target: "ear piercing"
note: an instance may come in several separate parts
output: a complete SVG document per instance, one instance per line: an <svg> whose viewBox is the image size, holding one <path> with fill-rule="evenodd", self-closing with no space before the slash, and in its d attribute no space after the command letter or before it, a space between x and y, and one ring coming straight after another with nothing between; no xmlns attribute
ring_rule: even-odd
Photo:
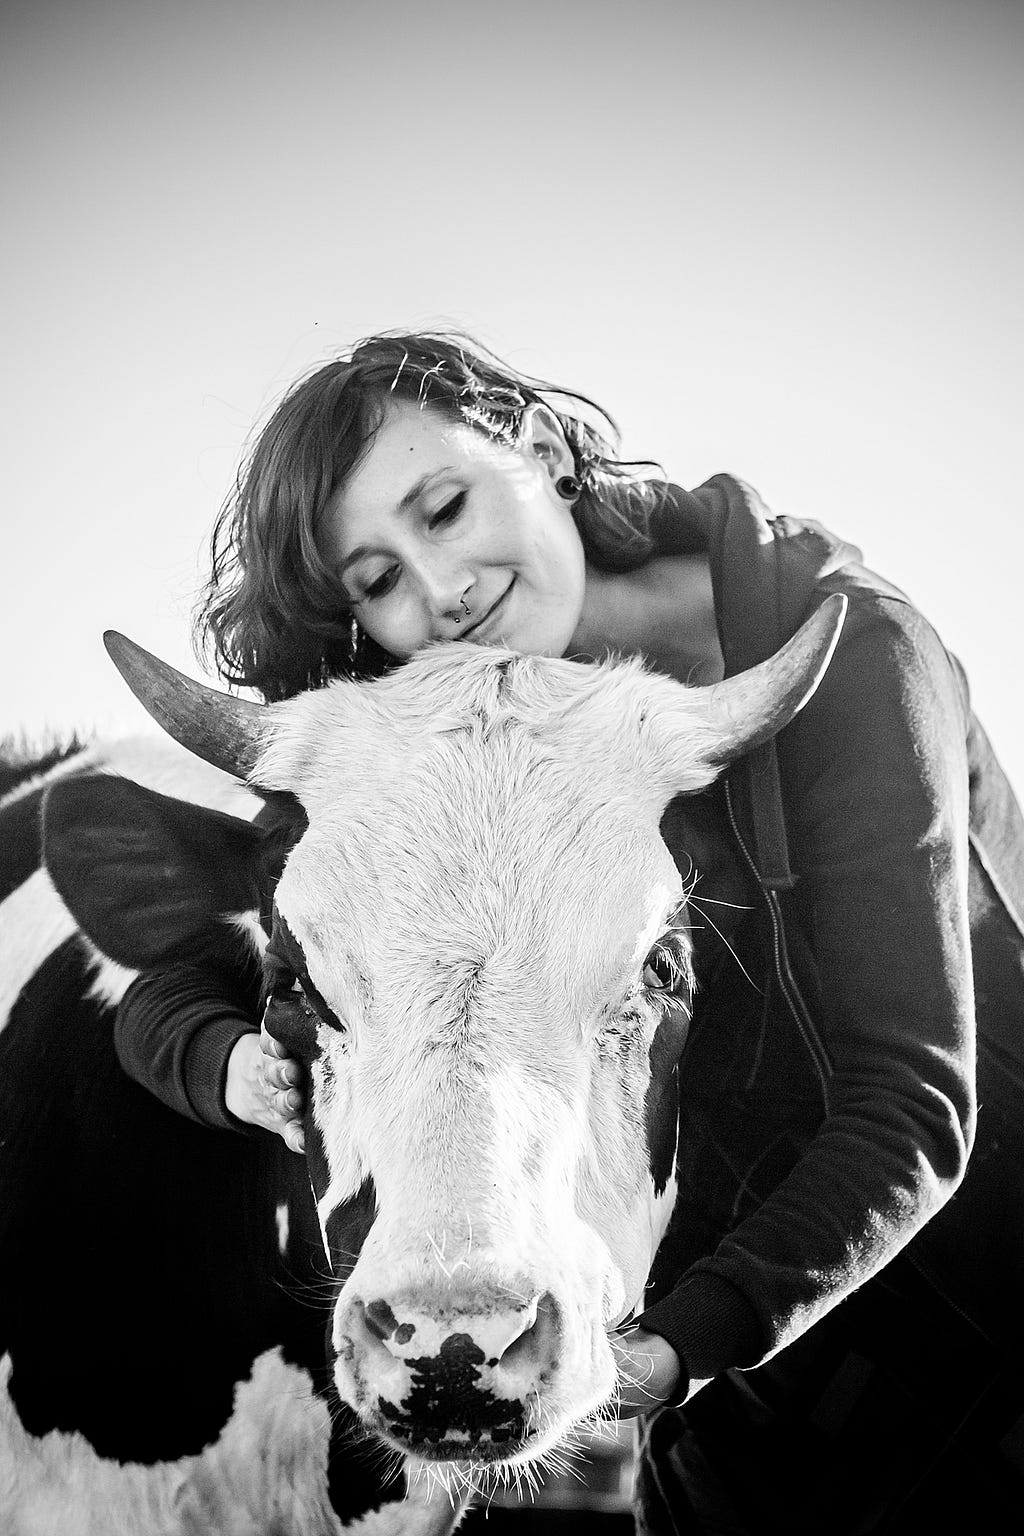
<svg viewBox="0 0 1024 1536"><path fill-rule="evenodd" d="M559 476L555 483L556 492L565 500L574 501L580 495L582 488L580 480L574 475L567 475Z"/></svg>

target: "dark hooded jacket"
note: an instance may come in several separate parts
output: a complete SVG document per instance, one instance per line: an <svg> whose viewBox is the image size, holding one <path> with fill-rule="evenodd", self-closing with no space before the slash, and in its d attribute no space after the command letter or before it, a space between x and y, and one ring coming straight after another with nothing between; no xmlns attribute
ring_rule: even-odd
<svg viewBox="0 0 1024 1536"><path fill-rule="evenodd" d="M730 1368L755 1366L798 1336L901 1252L943 1298L996 1343L1019 1335L1024 1276L1024 1135L1024 819L970 705L965 673L906 595L862 566L860 552L815 523L770 517L752 489L722 474L690 494L676 491L655 525L660 553L708 551L727 675L770 656L830 593L845 592L850 605L838 649L815 695L786 730L734 766L710 795L734 860L724 892L744 909L704 907L718 925L733 918L728 938L700 969L690 1038L681 1065L679 1198L641 1325L670 1339L694 1386ZM717 890L704 880L696 907Z"/></svg>
<svg viewBox="0 0 1024 1536"><path fill-rule="evenodd" d="M1014 1327L1024 1283L1020 1112L1024 1085L1024 821L971 708L963 670L904 594L863 567L859 552L815 523L770 517L753 490L722 474L690 494L673 487L653 526L659 554L709 552L725 671L735 674L770 656L829 593L845 592L850 608L836 654L814 697L783 733L736 764L705 798L711 837L701 856L697 908L707 915L698 955L699 988L682 1073L677 1205L641 1322L675 1346L693 1387L733 1367L752 1367L789 1343L905 1249L929 1284L993 1338ZM128 1072L180 1111L221 1127L232 1123L221 1102L227 1054L251 1019L243 993L181 968L135 982L119 1009L116 1046Z"/></svg>

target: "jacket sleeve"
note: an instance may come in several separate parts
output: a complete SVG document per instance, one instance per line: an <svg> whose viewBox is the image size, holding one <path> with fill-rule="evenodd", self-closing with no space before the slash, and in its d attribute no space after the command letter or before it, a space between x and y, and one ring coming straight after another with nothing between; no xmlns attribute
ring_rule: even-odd
<svg viewBox="0 0 1024 1536"><path fill-rule="evenodd" d="M255 1012L258 1002L255 989L217 969L178 964L153 973L143 973L132 983L119 1005L115 1023L115 1049L121 1066L128 1075L177 1112L213 1127L249 1130L227 1112L224 1099L228 1058L239 1037L258 1028Z"/></svg>
<svg viewBox="0 0 1024 1536"><path fill-rule="evenodd" d="M968 844L967 702L962 677L928 624L903 600L858 592L841 643L819 690L777 743L806 935L817 972L818 1029L826 1114L789 1173L764 1201L683 1275L679 1286L637 1321L668 1338L681 1356L694 1388L726 1368L754 1366L797 1337L894 1257L953 1194L964 1174L974 1132L974 1004L967 902Z"/></svg>

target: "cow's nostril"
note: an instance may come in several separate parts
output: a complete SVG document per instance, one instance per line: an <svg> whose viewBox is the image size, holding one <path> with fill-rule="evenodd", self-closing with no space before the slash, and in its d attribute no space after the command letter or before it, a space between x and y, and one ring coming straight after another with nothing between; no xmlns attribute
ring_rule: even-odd
<svg viewBox="0 0 1024 1536"><path fill-rule="evenodd" d="M549 1292L536 1297L520 1311L516 1319L517 1328L500 1351L497 1359L503 1367L526 1365L542 1366L553 1355L557 1335L556 1304Z"/></svg>
<svg viewBox="0 0 1024 1536"><path fill-rule="evenodd" d="M539 1298L535 1297L515 1319L514 1326L518 1330L511 1333L508 1342L502 1350L499 1357L502 1364L513 1364L518 1357L528 1354L532 1341L532 1335L537 1325Z"/></svg>

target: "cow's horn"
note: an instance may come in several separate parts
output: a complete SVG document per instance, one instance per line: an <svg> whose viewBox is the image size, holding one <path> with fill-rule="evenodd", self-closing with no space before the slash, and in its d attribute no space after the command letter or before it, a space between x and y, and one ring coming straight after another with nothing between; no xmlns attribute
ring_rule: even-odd
<svg viewBox="0 0 1024 1536"><path fill-rule="evenodd" d="M235 697L192 680L118 632L105 631L104 644L110 656L137 699L168 734L195 755L236 777L247 778L253 769L267 729L268 707Z"/></svg>
<svg viewBox="0 0 1024 1536"><path fill-rule="evenodd" d="M715 758L724 764L746 753L767 740L788 724L813 694L829 664L845 618L848 602L844 594L831 594L779 650L763 662L720 683L696 690L704 695L708 720L717 735Z"/></svg>

